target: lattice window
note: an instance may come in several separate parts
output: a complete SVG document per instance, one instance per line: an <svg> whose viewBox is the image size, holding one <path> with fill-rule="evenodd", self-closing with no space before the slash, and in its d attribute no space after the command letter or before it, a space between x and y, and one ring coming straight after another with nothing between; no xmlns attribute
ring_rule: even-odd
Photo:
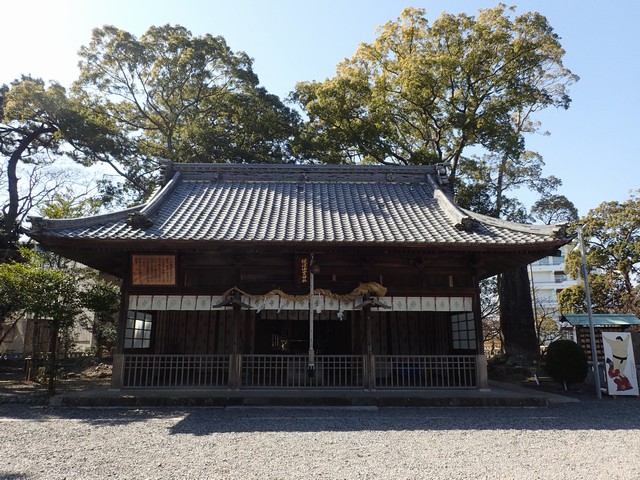
<svg viewBox="0 0 640 480"><path fill-rule="evenodd" d="M149 313L137 311L128 311L126 325L124 347L126 349L142 349L150 347L153 316Z"/></svg>
<svg viewBox="0 0 640 480"><path fill-rule="evenodd" d="M451 318L452 338L453 348L459 350L472 350L476 349L476 340L475 323L473 313L463 313L452 315Z"/></svg>

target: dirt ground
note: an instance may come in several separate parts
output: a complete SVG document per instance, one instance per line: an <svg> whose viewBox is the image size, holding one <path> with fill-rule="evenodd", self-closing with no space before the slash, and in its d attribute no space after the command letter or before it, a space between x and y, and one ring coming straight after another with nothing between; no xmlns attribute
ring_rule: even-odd
<svg viewBox="0 0 640 480"><path fill-rule="evenodd" d="M82 390L106 388L110 387L112 367L110 360L86 357L70 360L66 363L61 376L56 383L56 394ZM0 403L24 403L39 404L48 402L47 391L48 385L44 382L26 380L26 370L24 361L0 361Z"/></svg>

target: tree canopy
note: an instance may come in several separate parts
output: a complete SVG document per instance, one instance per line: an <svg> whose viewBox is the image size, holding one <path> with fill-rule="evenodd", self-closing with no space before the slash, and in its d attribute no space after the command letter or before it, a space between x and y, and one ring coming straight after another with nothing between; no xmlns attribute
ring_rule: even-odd
<svg viewBox="0 0 640 480"><path fill-rule="evenodd" d="M456 197L458 204L477 212L497 218L502 218L513 221L526 222L530 217L524 204L513 193L521 188L525 188L547 198L562 182L554 176L544 177L542 173L544 162L541 156L533 152L527 151L512 158L503 154L488 154L480 158L462 159L460 163L460 173Z"/></svg>
<svg viewBox="0 0 640 480"><path fill-rule="evenodd" d="M303 82L298 84L293 97L307 113L309 121L300 144L307 154L333 162L373 162L401 164L449 163L451 180L455 180L464 149L474 146L484 147L488 151L505 153L512 159L524 150L523 134L538 129L531 117L532 113L549 106L567 108L570 101L566 91L566 86L578 78L561 64L564 52L556 35L544 16L537 13L527 13L514 17L511 10L499 4L496 8L481 10L478 16L443 14L430 25L422 9L406 8L395 22L389 22L380 28L376 40L370 44L362 44L354 56L338 65L335 77L321 82Z"/></svg>
<svg viewBox="0 0 640 480"><path fill-rule="evenodd" d="M90 44L80 50L81 75L74 88L75 95L83 99L92 116L104 122L113 121L119 130L126 133L128 140L135 148L130 155L118 157L113 166L128 180L130 187L142 197L147 196L155 183L148 181L156 169L158 159L186 162L275 163L290 161L289 141L295 133L299 122L298 114L284 105L279 98L260 87L258 78L252 69L252 60L244 53L234 53L222 37L209 35L193 36L185 27L166 25L150 27L140 38L112 26L94 29Z"/></svg>
<svg viewBox="0 0 640 480"><path fill-rule="evenodd" d="M592 300L594 311L601 313L640 313L640 191L631 195L629 199L623 202L604 202L577 222L582 225L590 283L593 287ZM584 291L581 285L561 292L561 299L564 314L570 311L585 311ZM581 270L580 252L574 250L567 256L566 272L576 277Z"/></svg>
<svg viewBox="0 0 640 480"><path fill-rule="evenodd" d="M81 105L69 98L65 89L57 83L47 85L40 79L24 76L1 89L0 102L0 170L3 174L2 185L8 191L3 195L2 216L0 223L0 248L7 252L13 250L18 239L20 224L30 209L37 201L46 199L61 183L60 177L50 171L46 173L44 169L62 156L66 156L83 163L89 158L100 154L103 148L107 148L116 155L119 151L118 141L108 141L110 133L90 123L83 115ZM27 187L21 191L19 183L20 165L31 165L31 170L21 172L26 178Z"/></svg>
<svg viewBox="0 0 640 480"><path fill-rule="evenodd" d="M535 202L531 209L531 217L535 220L548 225L560 223L569 223L577 221L579 217L578 212L574 204L566 197L562 195L557 195L548 195Z"/></svg>

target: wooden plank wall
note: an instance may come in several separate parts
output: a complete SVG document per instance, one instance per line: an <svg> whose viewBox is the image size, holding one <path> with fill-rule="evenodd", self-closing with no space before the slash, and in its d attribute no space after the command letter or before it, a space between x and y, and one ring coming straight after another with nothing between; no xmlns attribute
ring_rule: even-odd
<svg viewBox="0 0 640 480"><path fill-rule="evenodd" d="M232 352L234 334L233 311L172 311L158 312L153 337L153 347L154 353L161 354L228 354ZM255 340L255 315L244 310L241 314L238 337L238 349L240 353L253 351Z"/></svg>
<svg viewBox="0 0 640 480"><path fill-rule="evenodd" d="M229 311L174 311L158 312L153 340L154 353L163 354L228 354L232 352L234 335L233 312ZM449 348L451 341L449 314L445 312L371 312L372 349L374 354L401 355L442 355L450 353ZM238 352L251 353L255 351L256 341L256 317L255 312L242 311L238 335ZM351 312L345 320L351 322L351 339L352 353L366 353L366 331L363 315L359 312Z"/></svg>
<svg viewBox="0 0 640 480"><path fill-rule="evenodd" d="M372 346L374 354L391 355L440 355L449 353L450 337L449 314L445 312L371 312Z"/></svg>

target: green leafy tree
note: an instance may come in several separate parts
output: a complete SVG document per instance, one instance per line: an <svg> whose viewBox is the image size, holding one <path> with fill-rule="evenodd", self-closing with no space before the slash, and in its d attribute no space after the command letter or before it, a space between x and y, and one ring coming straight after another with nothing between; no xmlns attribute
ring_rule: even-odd
<svg viewBox="0 0 640 480"><path fill-rule="evenodd" d="M52 396L55 392L55 384L59 363L60 340L66 336L78 322L86 323L91 320L87 317L89 310L93 312L98 320L103 322L117 310L119 303L119 296L117 287L95 279L95 272L86 268L81 268L61 257L43 252L38 253L21 247L22 262L7 262L0 264L0 305L7 306L6 310L22 315L29 314L37 321L46 321L49 328L49 347L47 367L48 391Z"/></svg>
<svg viewBox="0 0 640 480"><path fill-rule="evenodd" d="M531 209L531 218L536 221L546 224L569 223L575 222L578 218L578 212L574 204L562 195L549 195L535 202ZM547 299L540 299L537 292L534 297L536 322L535 323L538 342L540 346L546 345L558 339L561 334L557 320L560 312L570 313L574 311L562 308L563 302L558 294L556 299L560 308L552 308L548 306Z"/></svg>
<svg viewBox="0 0 640 480"><path fill-rule="evenodd" d="M498 218L523 222L528 220L529 216L524 205L515 197L508 195L522 188L526 188L537 193L542 196L547 196L561 184L560 180L553 176L543 177L542 170L545 164L541 156L534 152L524 152L513 159L503 154L489 154L479 158L463 159L460 164L460 179L456 193L458 203L477 212Z"/></svg>
<svg viewBox="0 0 640 480"><path fill-rule="evenodd" d="M115 345L117 330L117 323L114 318L119 308L120 300L120 288L115 282L106 280L96 271L86 268L81 268L78 272L82 277L83 287L79 293L82 307L94 313L93 317L82 315L78 317L78 323L91 332L98 356L109 355ZM68 188L55 193L52 199L39 206L40 214L50 218L75 218L97 214L101 207L101 203L85 192L79 194ZM47 254L51 262L55 262L54 268L61 268L67 271L75 271L72 263L59 256Z"/></svg>
<svg viewBox="0 0 640 480"><path fill-rule="evenodd" d="M32 314L35 321L44 320L48 322L50 335L49 344L49 358L47 371L48 381L48 391L52 396L55 392L55 381L58 362L57 354L60 335L72 326L75 319L82 312L79 295L78 280L75 276L58 269L54 269L43 266L41 258L26 250L22 253L29 260L25 262L9 262L0 264L0 303L10 305L12 311L19 311Z"/></svg>
<svg viewBox="0 0 640 480"><path fill-rule="evenodd" d="M605 274L589 273L589 279L591 304L593 313L599 314L606 313L640 313L633 305L629 305L628 298L624 292L624 288L616 278ZM583 313L587 312L587 308L584 283L562 289L558 294L558 304L561 313Z"/></svg>
<svg viewBox="0 0 640 480"><path fill-rule="evenodd" d="M576 221L579 217L578 212L574 204L563 195L548 195L534 203L531 209L530 217L535 220L548 225L562 223L571 223Z"/></svg>
<svg viewBox="0 0 640 480"><path fill-rule="evenodd" d="M46 174L47 168L64 156L84 165L91 163L95 158L120 154L127 150L127 144L109 124L97 124L85 115L86 110L82 103L68 96L66 90L57 83L47 85L40 79L25 76L0 89L0 170L3 174L2 186L8 191L2 197L2 217L0 221L0 248L4 254L0 262L15 256L22 220L36 204L47 199L61 185L60 170L52 177L51 170ZM23 182L27 182L27 187L21 191L19 174L21 165L31 165L31 170L22 172Z"/></svg>
<svg viewBox="0 0 640 480"><path fill-rule="evenodd" d="M0 234L5 260L14 254L19 235L21 207L18 184L18 167L20 162L36 163L43 162L42 153L56 153L61 148L62 138L59 133L67 102L66 93L63 87L56 84L46 87L43 81L23 76L8 87L4 85L0 99L0 155L2 156L3 170L6 176L7 200L2 209L2 217L0 221Z"/></svg>
<svg viewBox="0 0 640 480"><path fill-rule="evenodd" d="M185 162L277 163L291 161L288 142L295 133L299 120L298 114L284 105L279 98L260 87L258 78L252 69L252 60L244 53L234 53L222 37L209 35L193 36L185 27L165 25L152 27L140 38L112 26L107 26L94 30L90 44L81 48L81 75L74 89L98 123L112 121L136 148L130 154L108 162L129 182L125 186L134 196L146 197L153 188L158 159ZM103 185L115 193L123 193L112 185Z"/></svg>
<svg viewBox="0 0 640 480"><path fill-rule="evenodd" d="M567 107L570 102L565 87L577 78L561 64L564 51L545 17L537 13L527 13L515 17L503 4L491 9L481 10L478 16L443 14L430 25L422 9L406 8L395 22L389 22L379 29L377 40L370 44L362 44L354 56L338 65L335 77L324 81L298 83L293 97L307 113L309 120L298 147L309 156L332 162L353 162L370 161L395 164L449 163L452 184L456 180L460 161L466 148L479 145L491 152L507 152L512 159L524 148L523 133L536 131L537 125L531 118L532 113L549 106Z"/></svg>
<svg viewBox="0 0 640 480"><path fill-rule="evenodd" d="M86 318L81 319L81 324L92 332L93 337L96 347L96 353L99 357L104 355L109 356L112 352L115 346L117 337L117 323L115 320L115 315L118 311L120 302L120 290L118 286L111 282L98 278L92 278L85 289L81 293L81 300L84 307L95 313L95 318L92 319Z"/></svg>
<svg viewBox="0 0 640 480"><path fill-rule="evenodd" d="M625 202L604 202L578 221L582 226L586 253L593 310L599 313L633 313L640 316L640 228L640 192L636 192ZM584 297L584 289L581 285L561 291L563 313L574 311L584 312L586 308ZM580 252L574 249L567 257L565 270L576 277L582 268Z"/></svg>
<svg viewBox="0 0 640 480"><path fill-rule="evenodd" d="M38 206L39 214L44 217L55 219L70 218L76 218L98 214L102 206L100 199L92 196L86 191L80 192L76 192L71 188L67 186L58 190L45 202Z"/></svg>

